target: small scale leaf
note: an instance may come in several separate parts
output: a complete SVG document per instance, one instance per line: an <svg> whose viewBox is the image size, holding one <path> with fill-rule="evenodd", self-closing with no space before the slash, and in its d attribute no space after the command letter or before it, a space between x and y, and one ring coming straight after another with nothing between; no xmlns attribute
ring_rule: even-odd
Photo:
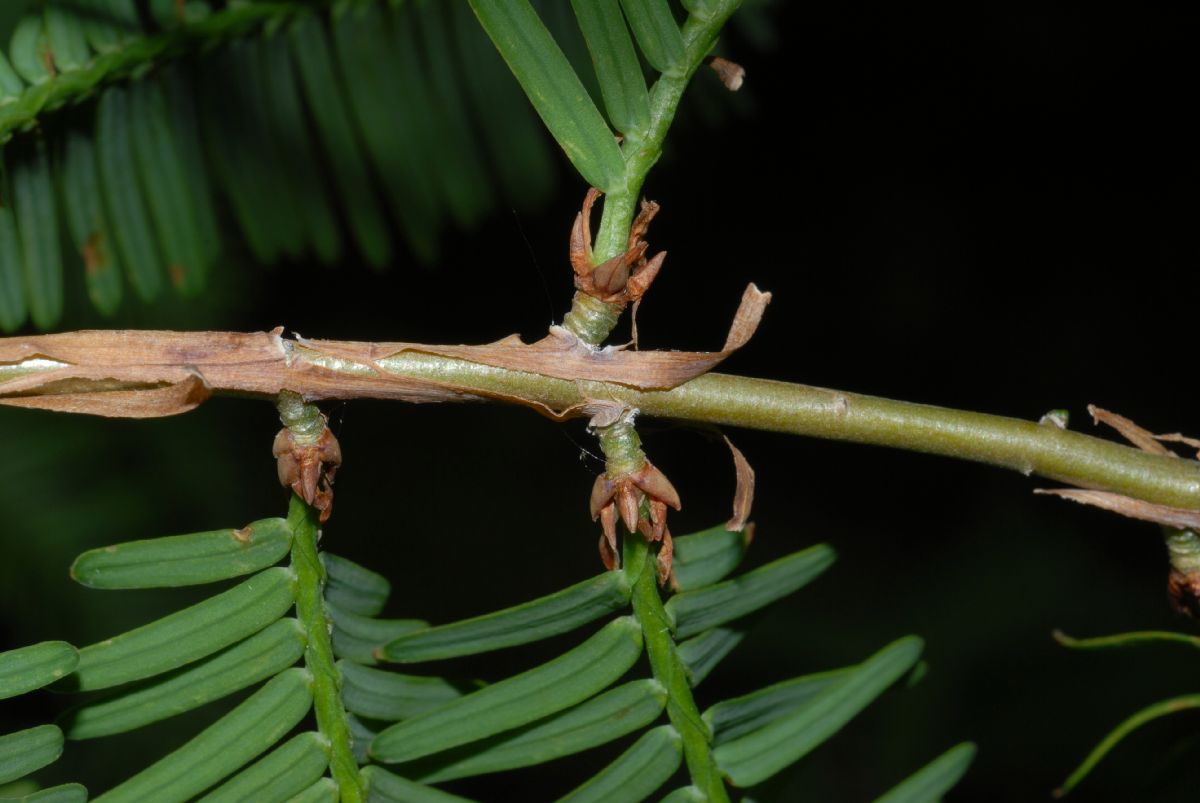
<svg viewBox="0 0 1200 803"><path fill-rule="evenodd" d="M664 73L678 73L686 69L687 57L681 33L667 0L620 0L631 27L646 59L657 71Z"/></svg>
<svg viewBox="0 0 1200 803"><path fill-rule="evenodd" d="M480 653L532 642L570 631L625 607L629 603L631 588L623 572L606 572L600 575L555 593L511 608L458 622L411 633L387 644L384 651L385 659L406 663L435 660Z"/></svg>
<svg viewBox="0 0 1200 803"><path fill-rule="evenodd" d="M429 624L423 620L411 619L388 620L371 618L347 612L331 602L327 602L327 608L333 623L332 643L335 655L361 664L372 665L379 663L386 644L409 633L426 629Z"/></svg>
<svg viewBox="0 0 1200 803"><path fill-rule="evenodd" d="M342 610L363 616L377 616L383 609L391 590L390 582L384 577L349 560L327 552L322 552L320 557L326 572L325 599Z"/></svg>
<svg viewBox="0 0 1200 803"><path fill-rule="evenodd" d="M521 85L545 124L576 168L588 183L606 192L620 186L624 172L624 159L613 135L563 53L527 0L470 0L471 7Z"/></svg>
<svg viewBox="0 0 1200 803"><path fill-rule="evenodd" d="M253 522L240 529L228 529L122 543L83 552L71 566L71 576L78 582L91 588L120 589L185 586L219 581L251 573L275 564L287 554L291 544L292 534L284 519L274 518Z"/></svg>
<svg viewBox="0 0 1200 803"><path fill-rule="evenodd" d="M272 676L292 665L303 655L307 636L298 620L287 618L273 624L252 636L208 658L141 687L122 692L118 696L86 704L63 715L64 729L69 739L80 740L124 732L173 716L226 696Z"/></svg>
<svg viewBox="0 0 1200 803"><path fill-rule="evenodd" d="M663 798L659 803L705 803L709 799L699 788L689 785L674 790Z"/></svg>
<svg viewBox="0 0 1200 803"><path fill-rule="evenodd" d="M675 627L677 637L681 639L735 619L765 606L797 590L819 575L834 562L835 552L826 545L818 545L805 550L797 552L730 580L698 590L681 593L669 600L665 608Z"/></svg>
<svg viewBox="0 0 1200 803"><path fill-rule="evenodd" d="M229 590L183 610L131 631L84 648L80 650L80 663L72 677L78 680L77 690L101 689L165 672L206 656L261 630L282 616L294 601L294 576L290 569L278 566L260 573Z"/></svg>
<svg viewBox="0 0 1200 803"><path fill-rule="evenodd" d="M541 764L607 743L640 729L654 721L664 709L667 697L666 689L656 680L647 679L630 682L610 690L576 706L524 727L463 748L460 755L449 753L444 761L439 755L430 762L434 768L415 775L422 782L433 783Z"/></svg>
<svg viewBox="0 0 1200 803"><path fill-rule="evenodd" d="M706 631L683 642L678 645L678 654L688 674L690 685L694 687L704 680L726 655L734 649L746 635L745 629L737 627L717 627Z"/></svg>
<svg viewBox="0 0 1200 803"><path fill-rule="evenodd" d="M641 628L631 617L623 617L612 622L579 646L536 668L495 683L427 713L394 725L380 733L372 743L371 754L382 761L394 763L412 760L524 725L586 700L618 679L635 663L642 650Z"/></svg>
<svg viewBox="0 0 1200 803"><path fill-rule="evenodd" d="M18 779L55 761L61 755L63 744L63 735L59 728L53 725L42 725L29 729L0 736L0 785Z"/></svg>
<svg viewBox="0 0 1200 803"><path fill-rule="evenodd" d="M675 773L681 762L682 754L681 737L671 725L663 725L648 731L628 749L596 775L560 799L557 803L605 803L616 800L632 803L643 800L664 784Z"/></svg>
<svg viewBox="0 0 1200 803"><path fill-rule="evenodd" d="M736 569L741 562L749 545L748 531L731 532L722 524L700 532L675 538L673 562L675 580L679 591L689 591L699 589L717 582Z"/></svg>
<svg viewBox="0 0 1200 803"><path fill-rule="evenodd" d="M462 692L446 680L435 677L405 675L361 666L353 662L341 661L337 664L343 678L342 697L347 710L356 714L378 720L395 721L412 717L438 707L462 696Z"/></svg>
<svg viewBox="0 0 1200 803"><path fill-rule="evenodd" d="M572 0L572 5L596 72L606 109L615 128L624 133L647 130L650 121L649 98L642 69L619 4L619 0Z"/></svg>
<svg viewBox="0 0 1200 803"><path fill-rule="evenodd" d="M368 803L474 803L468 799L408 780L376 766L369 766L362 769L360 775L368 789Z"/></svg>
<svg viewBox="0 0 1200 803"><path fill-rule="evenodd" d="M718 767L737 786L745 787L760 783L801 758L836 732L905 673L918 660L922 647L921 639L907 636L891 644L852 670L839 682L830 685L807 702L761 728L719 746L713 751Z"/></svg>
<svg viewBox="0 0 1200 803"><path fill-rule="evenodd" d="M0 653L0 699L5 699L26 693L59 680L74 669L79 659L76 649L64 641L46 641L40 643Z"/></svg>
<svg viewBox="0 0 1200 803"><path fill-rule="evenodd" d="M199 803L240 803L245 800L260 803L282 803L303 792L321 777L328 765L330 748L328 739L319 733L305 732L292 738L266 756L229 779L220 786L200 799Z"/></svg>
<svg viewBox="0 0 1200 803"><path fill-rule="evenodd" d="M714 746L735 740L741 736L759 729L774 721L783 717L813 699L816 695L844 679L854 671L854 667L799 677L775 684L746 695L717 703L704 713L703 718L713 735Z"/></svg>
<svg viewBox="0 0 1200 803"><path fill-rule="evenodd" d="M85 803L88 799L88 790L83 785L76 783L69 783L44 789L24 795L13 802L26 803Z"/></svg>
<svg viewBox="0 0 1200 803"><path fill-rule="evenodd" d="M941 800L942 796L951 790L966 772L976 753L976 746L971 743L962 743L952 748L876 800L876 803L928 803Z"/></svg>
<svg viewBox="0 0 1200 803"><path fill-rule="evenodd" d="M187 800L236 771L267 750L303 719L311 707L311 675L305 670L294 668L282 672L227 714L184 745L95 800L110 803L151 800L161 803Z"/></svg>
<svg viewBox="0 0 1200 803"><path fill-rule="evenodd" d="M337 783L331 778L325 777L290 798L288 803L336 803L339 799L339 789Z"/></svg>

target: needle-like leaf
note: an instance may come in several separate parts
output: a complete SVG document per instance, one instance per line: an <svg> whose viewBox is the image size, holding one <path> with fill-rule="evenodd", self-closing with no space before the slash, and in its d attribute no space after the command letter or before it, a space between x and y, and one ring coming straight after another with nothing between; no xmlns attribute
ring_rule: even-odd
<svg viewBox="0 0 1200 803"><path fill-rule="evenodd" d="M891 644L848 673L841 681L831 684L805 703L759 729L718 746L713 753L720 770L736 785L746 787L763 781L801 758L836 732L906 672L918 660L922 647L921 639L906 637Z"/></svg>
<svg viewBox="0 0 1200 803"><path fill-rule="evenodd" d="M952 748L876 800L876 803L924 803L941 800L942 796L955 786L968 769L976 753L976 746L971 743L963 743Z"/></svg>
<svg viewBox="0 0 1200 803"><path fill-rule="evenodd" d="M643 800L664 784L675 772L681 763L682 753L681 738L671 725L663 725L647 732L608 766L576 789L559 799L558 803L601 803L616 800L633 802Z"/></svg>
<svg viewBox="0 0 1200 803"><path fill-rule="evenodd" d="M717 582L736 569L741 562L749 545L748 531L731 532L722 524L700 532L674 538L674 575L679 592L699 589Z"/></svg>
<svg viewBox="0 0 1200 803"><path fill-rule="evenodd" d="M228 529L129 542L83 552L71 566L71 576L78 582L91 588L118 589L185 586L213 582L247 574L273 565L286 555L290 547L292 534L284 519L274 518L253 522L240 529Z"/></svg>
<svg viewBox="0 0 1200 803"><path fill-rule="evenodd" d="M626 133L645 130L650 123L649 98L643 73L618 0L572 0L572 5L594 66L609 119L617 130Z"/></svg>
<svg viewBox="0 0 1200 803"><path fill-rule="evenodd" d="M62 641L46 641L40 643L0 653L0 699L7 699L42 687L58 680L74 669L79 660L77 650L71 645Z"/></svg>
<svg viewBox="0 0 1200 803"><path fill-rule="evenodd" d="M1076 787L1117 744L1133 731L1156 719L1185 710L1200 708L1200 695L1186 695L1161 701L1146 707L1124 720L1115 728L1097 745L1054 793L1054 797L1062 797Z"/></svg>
<svg viewBox="0 0 1200 803"><path fill-rule="evenodd" d="M627 617L615 620L579 646L536 668L493 684L424 714L391 726L376 737L371 746L371 754L380 760L390 763L409 761L527 724L583 701L610 685L631 667L642 651L641 629L633 619Z"/></svg>
<svg viewBox="0 0 1200 803"><path fill-rule="evenodd" d="M475 803L467 799L408 780L376 766L367 766L361 772L361 776L369 791L368 803Z"/></svg>
<svg viewBox="0 0 1200 803"><path fill-rule="evenodd" d="M329 601L327 608L333 623L332 643L335 655L361 664L372 665L379 663L382 657L385 645L397 638L409 633L426 629L429 624L423 620L411 619L389 620L372 618L344 611L338 606Z"/></svg>
<svg viewBox="0 0 1200 803"><path fill-rule="evenodd" d="M654 679L631 681L576 706L524 727L463 748L457 756L453 750L444 760L439 756L430 760L431 768L414 775L421 781L431 783L537 765L605 744L642 728L656 719L662 711L667 699L666 689Z"/></svg>
<svg viewBox="0 0 1200 803"><path fill-rule="evenodd" d="M0 735L0 785L18 779L55 761L62 752L63 734L56 725L43 725L13 733Z"/></svg>
<svg viewBox="0 0 1200 803"><path fill-rule="evenodd" d="M266 756L230 778L220 786L200 799L199 803L242 803L247 800L256 803L281 803L292 800L294 795L302 793L319 779L328 765L329 753L329 740L319 733L305 732L292 738Z"/></svg>
<svg viewBox="0 0 1200 803"><path fill-rule="evenodd" d="M470 0L471 7L521 85L545 124L585 180L592 185L606 192L618 187L624 175L624 159L613 135L563 53L527 0Z"/></svg>
<svg viewBox="0 0 1200 803"><path fill-rule="evenodd" d="M745 628L738 626L726 626L711 629L678 644L678 655L687 673L692 687L698 686L720 662L727 655L739 644L746 634Z"/></svg>
<svg viewBox="0 0 1200 803"><path fill-rule="evenodd" d="M845 679L855 668L848 668L794 678L740 697L720 702L708 709L704 715L704 720L713 734L714 746L735 740L741 736L759 729L774 721L786 716L832 685Z"/></svg>
<svg viewBox="0 0 1200 803"><path fill-rule="evenodd" d="M730 580L698 590L681 593L670 600L665 607L674 624L677 637L684 638L733 620L767 605L797 590L819 575L834 562L835 552L826 545L817 545L801 552L797 552Z"/></svg>
<svg viewBox="0 0 1200 803"><path fill-rule="evenodd" d="M89 703L67 713L63 719L67 739L81 740L128 731L181 713L226 696L272 676L293 664L302 656L306 642L304 630L296 619L287 618L271 625L260 632L210 657L141 687L122 691L118 696Z"/></svg>
<svg viewBox="0 0 1200 803"><path fill-rule="evenodd" d="M278 567L260 573L229 590L197 604L134 630L81 649L79 666L67 680L76 679L78 690L101 689L156 675L204 657L259 631L283 615L294 601L294 576L290 569Z"/></svg>
<svg viewBox="0 0 1200 803"><path fill-rule="evenodd" d="M663 73L678 72L686 66L687 58L681 33L667 0L620 0L645 58L654 68Z"/></svg>
<svg viewBox="0 0 1200 803"><path fill-rule="evenodd" d="M327 552L322 552L320 556L326 573L325 599L345 611L367 617L376 616L382 611L391 590L390 582L384 577L349 560Z"/></svg>
<svg viewBox="0 0 1200 803"><path fill-rule="evenodd" d="M535 641L572 630L625 607L630 600L630 587L623 572L607 572L555 593L511 608L458 622L411 633L387 644L383 653L387 660L412 663L480 653Z"/></svg>
<svg viewBox="0 0 1200 803"><path fill-rule="evenodd" d="M187 800L241 768L274 745L308 713L312 703L310 673L294 667L278 675L239 705L189 742L115 788L95 799L96 803L120 803L150 800L162 803Z"/></svg>
<svg viewBox="0 0 1200 803"><path fill-rule="evenodd" d="M462 692L447 680L435 677L405 675L366 667L342 660L338 665L343 681L342 696L346 709L352 713L378 720L395 721L410 718L433 709L462 696Z"/></svg>

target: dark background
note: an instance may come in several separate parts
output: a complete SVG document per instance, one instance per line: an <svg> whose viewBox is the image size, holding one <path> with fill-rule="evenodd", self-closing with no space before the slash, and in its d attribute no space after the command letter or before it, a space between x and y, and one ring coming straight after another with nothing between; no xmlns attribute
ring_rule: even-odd
<svg viewBox="0 0 1200 803"><path fill-rule="evenodd" d="M1154 431L1197 430L1193 398L1196 185L1191 44L1184 21L1150 5L1108 9L1054 3L941 5L779 3L772 16L773 48L735 31L724 48L749 71L745 94L714 125L693 117L677 126L645 192L664 207L649 239L671 254L639 317L644 347L718 348L746 281L776 294L759 334L721 370L1033 419L1052 408L1069 408L1073 428L1091 432L1086 403L1121 411ZM772 611L697 692L701 707L783 678L853 663L907 632L924 636L929 672L914 688L898 687L783 777L774 800L867 801L957 741L976 740L981 752L952 801L1043 800L1106 731L1145 703L1196 690L1197 657L1184 646L1074 654L1052 643L1053 627L1081 637L1138 629L1196 629L1166 606L1163 543L1153 528L1030 494L1037 480L940 458L737 430L730 433L758 470L752 565L823 540L841 555L832 571ZM443 622L509 605L575 582L600 569L585 501L599 463L582 424L555 425L523 409L404 405L357 401L328 408L346 457L324 546L387 574L395 586L387 614ZM65 569L79 550L126 539L244 524L285 509L268 450L277 425L270 406L220 398L183 418L117 423L0 409L0 649L54 637L86 645L207 592L90 592L71 585ZM115 321L87 309L77 276L66 325L261 330L280 324L311 337L464 343L540 333L568 307L567 231L585 188L563 163L557 196L544 209L507 208L474 233L447 233L437 268L420 268L404 255L382 276L350 262L331 270L296 263L264 269L231 252L203 302L128 303ZM1187 713L1154 723L1125 742L1071 798L1083 801L1194 800L1200 719ZM733 473L721 442L684 425L643 421L644 445L685 499L672 530L691 532L727 518ZM455 789L493 799L541 799L563 793L614 753L610 751ZM184 737L168 725L67 750L71 778L108 784L116 757L144 750L150 759ZM499 678L564 649L578 636L450 668ZM3 707L0 732L43 719L61 701L36 695ZM213 718L211 712L183 718L186 729Z"/></svg>

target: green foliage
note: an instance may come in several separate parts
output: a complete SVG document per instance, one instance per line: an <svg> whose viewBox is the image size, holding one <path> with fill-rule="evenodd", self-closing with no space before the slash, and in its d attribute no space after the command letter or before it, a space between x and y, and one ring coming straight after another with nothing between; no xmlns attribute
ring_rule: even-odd
<svg viewBox="0 0 1200 803"><path fill-rule="evenodd" d="M210 790L205 800L283 800L300 793L333 800L337 787L320 781L338 747L348 752L353 731L358 762L396 765L392 771L367 766L360 777L372 800L455 799L432 785L544 763L640 734L623 754L563 799L576 801L609 799L617 788L622 799L643 800L676 774L685 744L673 719L691 700L678 698L680 677L663 677L655 660L647 677L638 667L646 624L638 605L629 616L630 588L642 574L632 564L523 605L454 624L430 627L418 620L378 620L390 585L381 577L334 554L321 556L327 579L285 565L267 569L291 544L294 562L316 535L305 519L265 519L244 528L129 542L81 554L73 570L75 578L100 588L192 585L258 572L240 584L183 610L79 651L56 641L4 653L4 688L20 693L56 680L65 689L121 688L69 710L60 723L2 737L4 777L17 778L57 758L65 738L76 742L124 732L206 705L262 683L251 695L189 741L102 795L101 800L136 800L154 790L155 800L183 800ZM830 736L913 665L921 644L909 637L856 667L800 677L710 707L701 720L717 767L740 787L762 782ZM716 528L676 539L691 577L710 581L673 599L708 593L725 600L732 582L746 601L732 607L741 616L803 586L832 561L832 552L818 546L726 581L720 580L746 549L744 536L722 537ZM369 665L382 660L427 661L512 647L572 631L607 615L611 621L577 646L523 673L481 685L432 676L403 674ZM284 616L311 580L323 587L327 610L338 611L331 599L361 612L334 614L331 643L337 662L338 710L358 716L345 734L302 724L312 710L322 664L314 661L313 644L331 636L303 605L298 620ZM679 648L690 685L734 646L742 633L717 623ZM932 783L953 773L945 768L919 776ZM363 654L360 642L374 633L375 650ZM347 622L356 635L338 638Z"/></svg>
<svg viewBox="0 0 1200 803"><path fill-rule="evenodd" d="M78 652L71 645L61 641L48 641L37 644L0 653L0 700L16 696L42 687L58 680L75 668L79 661Z"/></svg>
<svg viewBox="0 0 1200 803"><path fill-rule="evenodd" d="M172 2L152 4L153 21L144 27L131 0L49 0L18 22L5 57L0 54L0 141L8 171L0 190L0 331L14 331L28 319L39 328L52 327L62 318L64 271L57 233L60 207L76 263L95 308L107 315L119 310L126 282L144 303L158 299L167 287L184 297L196 296L231 245L218 208L227 202L237 231L257 261L268 264L309 255L328 265L346 259L339 205L351 240L364 261L379 268L394 262L393 229L398 229L418 260L433 261L445 226L474 227L503 199L526 208L542 203L550 190L555 164L527 104L515 100L516 88L496 69L499 59L463 4L362 2L318 3L238 3L217 11L204 2L189 2L181 22Z"/></svg>
<svg viewBox="0 0 1200 803"><path fill-rule="evenodd" d="M877 799L876 803L921 803L925 801L938 800L953 787L965 773L974 757L976 750L975 745L967 743L955 746L934 760L884 795Z"/></svg>

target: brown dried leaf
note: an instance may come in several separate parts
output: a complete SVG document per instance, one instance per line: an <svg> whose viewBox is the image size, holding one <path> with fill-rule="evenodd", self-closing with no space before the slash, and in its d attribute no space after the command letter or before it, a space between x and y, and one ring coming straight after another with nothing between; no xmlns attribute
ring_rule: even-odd
<svg viewBox="0 0 1200 803"><path fill-rule="evenodd" d="M771 296L751 284L745 291L723 349L718 352L634 351L610 347L596 350L564 330L555 326L547 337L532 344L524 344L514 335L494 343L481 345L439 346L408 343L373 343L298 339L299 344L325 354L367 365L377 365L380 360L406 352L424 353L568 380L611 382L641 389L670 389L708 372L749 340L757 328Z"/></svg>
<svg viewBox="0 0 1200 803"><path fill-rule="evenodd" d="M738 91L744 83L746 71L741 65L718 56L713 56L708 61L709 67L715 72L725 87L730 91Z"/></svg>
<svg viewBox="0 0 1200 803"><path fill-rule="evenodd" d="M1182 529L1200 529L1200 511L1155 504L1110 492L1078 489L1036 489L1034 493L1056 496L1083 504L1094 506L1131 518L1160 524Z"/></svg>
<svg viewBox="0 0 1200 803"><path fill-rule="evenodd" d="M1125 438L1139 448L1150 453L1166 456L1177 457L1174 453L1162 445L1156 440L1156 436L1138 425L1131 420L1120 415L1093 405L1089 405L1088 410L1096 424L1106 424L1114 429Z"/></svg>
<svg viewBox="0 0 1200 803"><path fill-rule="evenodd" d="M1159 441L1181 443L1196 449L1200 450L1200 439L1185 436L1181 433L1178 432L1174 433L1154 435L1153 437Z"/></svg>
<svg viewBox="0 0 1200 803"><path fill-rule="evenodd" d="M611 402L591 400L559 412L531 399L405 376L383 370L378 361L407 350L563 379L611 382L641 389L671 389L709 371L750 339L771 296L748 286L721 352L632 351L590 348L559 328L537 343L526 345L515 336L483 346L429 346L420 344L285 340L281 329L257 333L138 331L133 330L89 331L0 339L0 368L42 358L55 366L8 378L0 371L0 404L115 417L160 417L190 411L216 391L271 397L286 389L310 399L371 398L414 402L477 401L488 397L525 405L553 418L611 414Z"/></svg>
<svg viewBox="0 0 1200 803"><path fill-rule="evenodd" d="M723 437L732 454L736 476L736 484L733 502L733 517L725 524L728 531L739 532L745 529L750 515L755 489L755 472L741 451L737 449L727 436Z"/></svg>

